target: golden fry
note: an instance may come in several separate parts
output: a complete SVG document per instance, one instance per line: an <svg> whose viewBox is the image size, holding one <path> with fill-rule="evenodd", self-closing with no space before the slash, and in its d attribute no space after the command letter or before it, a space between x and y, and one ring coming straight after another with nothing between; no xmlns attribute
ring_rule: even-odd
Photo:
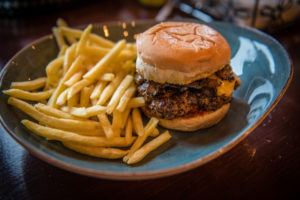
<svg viewBox="0 0 300 200"><path fill-rule="evenodd" d="M66 104L67 100L67 96L69 89L68 87L67 89L62 92L61 92L56 101L56 105L62 106Z"/></svg>
<svg viewBox="0 0 300 200"><path fill-rule="evenodd" d="M73 85L80 80L83 74L84 74L84 70L81 70L77 72L66 81L64 83L65 86L69 87Z"/></svg>
<svg viewBox="0 0 300 200"><path fill-rule="evenodd" d="M78 93L74 95L69 99L68 98L67 103L68 107L74 107L78 105L79 103L79 97L80 99L79 93Z"/></svg>
<svg viewBox="0 0 300 200"><path fill-rule="evenodd" d="M81 66L81 65L83 61L83 57L79 56L80 57L77 57L63 77L61 81L60 81L58 86L53 93L47 104L52 107L57 107L56 101L61 92L65 90L66 87L65 87L63 83L70 78L73 74L77 72Z"/></svg>
<svg viewBox="0 0 300 200"><path fill-rule="evenodd" d="M78 40L78 44L76 48L76 53L77 55L82 52L85 47L86 44L90 35L92 29L92 25L91 24L87 26L83 32L83 34L81 36L79 42Z"/></svg>
<svg viewBox="0 0 300 200"><path fill-rule="evenodd" d="M68 50L68 45L66 45L64 44L61 48L57 56L58 57L64 56L66 52L67 48Z"/></svg>
<svg viewBox="0 0 300 200"><path fill-rule="evenodd" d="M41 112L36 109L31 105L21 100L17 99L11 96L8 100L8 104L12 105L19 109L28 115L41 123L52 127L57 128L68 130L81 131L85 131L97 129L99 127L99 123L94 121L88 120L83 120L63 119L50 116L49 116Z"/></svg>
<svg viewBox="0 0 300 200"><path fill-rule="evenodd" d="M102 126L106 136L106 138L111 139L115 138L114 137L114 134L111 123L110 122L106 114L104 113L102 114L97 115L98 118L100 122L101 126Z"/></svg>
<svg viewBox="0 0 300 200"><path fill-rule="evenodd" d="M153 131L156 127L159 121L158 120L158 119L152 117L146 126L145 129L144 135L138 137L137 139L131 147L128 154L123 158L124 163L125 162L129 162L128 161L133 154L141 147L147 138Z"/></svg>
<svg viewBox="0 0 300 200"><path fill-rule="evenodd" d="M117 110L121 112L122 112L126 109L127 105L129 102L131 98L134 94L136 91L136 87L137 86L133 85L129 87L125 92L123 96L122 96L116 109Z"/></svg>
<svg viewBox="0 0 300 200"><path fill-rule="evenodd" d="M57 26L60 27L68 27L68 25L65 20L64 20L61 18L59 18L56 23L57 23ZM69 44L73 44L73 43L77 42L75 38L71 36L66 36L66 38Z"/></svg>
<svg viewBox="0 0 300 200"><path fill-rule="evenodd" d="M133 108L140 107L141 107L145 105L145 101L144 97L137 97L130 99L130 101L128 103L127 107Z"/></svg>
<svg viewBox="0 0 300 200"><path fill-rule="evenodd" d="M73 115L79 117L84 118L88 118L92 116L96 116L96 115L105 113L106 109L107 108L102 106L96 105L86 108L84 107L71 107L69 112Z"/></svg>
<svg viewBox="0 0 300 200"><path fill-rule="evenodd" d="M76 57L76 51L77 43L74 44L70 46L72 47L70 47L66 50L65 57L63 65L63 70L64 74L65 74L74 61Z"/></svg>
<svg viewBox="0 0 300 200"><path fill-rule="evenodd" d="M89 87L84 87L81 92L80 97L80 106L83 107L88 107L90 104L90 96L93 90L93 87L91 86Z"/></svg>
<svg viewBox="0 0 300 200"><path fill-rule="evenodd" d="M132 164L136 163L140 161L147 155L152 151L159 147L160 146L164 143L168 141L171 137L171 136L168 131L166 131L160 135L149 142L143 146L132 155L127 162L128 164Z"/></svg>
<svg viewBox="0 0 300 200"><path fill-rule="evenodd" d="M99 105L104 105L108 99L112 96L114 92L122 80L125 75L125 72L123 71L119 71L121 72L118 72L115 78L110 84L105 87L100 97L98 102L96 103Z"/></svg>
<svg viewBox="0 0 300 200"><path fill-rule="evenodd" d="M93 42L100 46L104 47L111 48L114 46L114 43L98 35L94 34L90 34L90 38L89 39ZM80 38L83 32L82 30L74 29L66 27L62 27L60 28L63 35L68 36L72 36L76 38Z"/></svg>
<svg viewBox="0 0 300 200"><path fill-rule="evenodd" d="M39 101L47 99L50 97L54 90L52 89L47 91L37 92L30 92L18 89L7 89L9 90L5 90L2 92L13 97L19 98L21 99L35 101Z"/></svg>
<svg viewBox="0 0 300 200"><path fill-rule="evenodd" d="M113 95L110 101L107 106L107 113L110 114L114 111L115 108L118 104L121 97L132 82L133 80L133 76L129 75L126 75L126 76L122 81L117 89Z"/></svg>
<svg viewBox="0 0 300 200"><path fill-rule="evenodd" d="M12 82L10 88L18 89L27 91L31 91L39 89L45 86L47 79L46 77L42 77L40 78L39 78L32 80L20 82Z"/></svg>
<svg viewBox="0 0 300 200"><path fill-rule="evenodd" d="M140 109L135 108L134 110L133 108L132 115L133 127L135 131L135 133L136 133L140 136L144 135L144 128L142 119L141 114L139 110Z"/></svg>
<svg viewBox="0 0 300 200"><path fill-rule="evenodd" d="M128 151L115 148L96 147L92 147L83 145L80 145L68 142L64 142L63 144L67 147L77 152L91 156L108 159L117 159L121 158L126 155Z"/></svg>
<svg viewBox="0 0 300 200"><path fill-rule="evenodd" d="M99 137L87 136L79 135L73 132L52 128L40 125L31 121L27 120L21 120L22 124L31 131L38 135L42 136L48 139L49 140L56 140L64 142L71 142L76 144L87 145L95 147L126 147L128 146L134 141L135 137L134 137L128 142L123 138L119 137L115 137L110 140L109 140L105 137Z"/></svg>
<svg viewBox="0 0 300 200"><path fill-rule="evenodd" d="M130 116L129 115L127 122L125 132L125 138L126 140L130 140L130 139L132 136L132 121Z"/></svg>
<svg viewBox="0 0 300 200"><path fill-rule="evenodd" d="M116 76L112 73L106 73L102 75L100 79L102 81L112 81L115 77Z"/></svg>
<svg viewBox="0 0 300 200"><path fill-rule="evenodd" d="M62 57L59 57L50 62L46 67L47 81L48 82L47 84L51 86L56 86L58 83L59 77L57 75L59 68L61 68L63 64L64 60L64 56L60 56Z"/></svg>
<svg viewBox="0 0 300 200"><path fill-rule="evenodd" d="M102 81L98 81L95 87L94 88L94 89L90 97L90 99L94 100L98 99L101 94L107 83L108 82Z"/></svg>
<svg viewBox="0 0 300 200"><path fill-rule="evenodd" d="M83 80L79 81L76 83L69 89L67 99L69 99L79 92L85 87L93 83L93 81L92 80L82 79Z"/></svg>
<svg viewBox="0 0 300 200"><path fill-rule="evenodd" d="M55 27L53 27L52 30L53 35L54 35L58 45L59 49L60 49L65 45L66 45L65 41L63 37L60 29Z"/></svg>
<svg viewBox="0 0 300 200"><path fill-rule="evenodd" d="M35 108L43 113L48 115L51 116L58 118L71 119L75 119L77 118L68 113L64 112L60 110L44 104L40 103L37 104L35 104L34 107Z"/></svg>
<svg viewBox="0 0 300 200"><path fill-rule="evenodd" d="M126 45L126 41L124 40L120 40L111 50L111 51L102 58L94 67L83 76L86 79L94 80L98 78L96 77L100 77L104 70L107 65L114 60L125 47Z"/></svg>

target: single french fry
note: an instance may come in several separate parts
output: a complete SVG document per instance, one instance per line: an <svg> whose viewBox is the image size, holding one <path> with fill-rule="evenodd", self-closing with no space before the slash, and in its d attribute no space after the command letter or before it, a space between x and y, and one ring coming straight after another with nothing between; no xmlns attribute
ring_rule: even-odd
<svg viewBox="0 0 300 200"><path fill-rule="evenodd" d="M94 88L93 92L91 94L90 98L91 100L95 100L99 98L103 90L107 84L107 82L103 81L98 81L95 87Z"/></svg>
<svg viewBox="0 0 300 200"><path fill-rule="evenodd" d="M141 107L145 105L145 101L144 97L137 97L130 99L130 100L127 105L127 107L134 108Z"/></svg>
<svg viewBox="0 0 300 200"><path fill-rule="evenodd" d="M75 133L70 131L66 131L54 128L43 126L28 120L22 120L21 123L27 128L34 133L41 136L45 137L49 140L56 140L64 142L71 142L76 144L87 145L97 147L126 147L130 145L135 139L135 137L132 137L131 141L127 142L124 138L119 137L115 137L110 140L104 137L99 137L87 136L79 135Z"/></svg>
<svg viewBox="0 0 300 200"><path fill-rule="evenodd" d="M132 112L132 116L133 126L135 133L140 136L144 135L144 128L142 119L141 114L139 110L140 109L134 108Z"/></svg>
<svg viewBox="0 0 300 200"><path fill-rule="evenodd" d="M61 92L56 101L56 105L61 106L65 105L67 101L67 96L69 89L68 87L67 89L62 92Z"/></svg>
<svg viewBox="0 0 300 200"><path fill-rule="evenodd" d="M68 148L69 148L77 152L91 156L108 159L117 159L121 158L125 155L126 155L128 151L115 148L96 147L92 147L83 145L80 145L68 142L64 142L63 144Z"/></svg>
<svg viewBox="0 0 300 200"><path fill-rule="evenodd" d="M71 107L69 111L72 115L83 118L88 118L92 116L94 116L105 113L106 109L107 108L102 106L96 105L86 108L84 107Z"/></svg>
<svg viewBox="0 0 300 200"><path fill-rule="evenodd" d="M42 78L38 78L33 80L24 81L20 82L12 82L10 88L18 89L27 91L31 91L39 89L45 86L47 79L46 77L40 77Z"/></svg>
<svg viewBox="0 0 300 200"><path fill-rule="evenodd" d="M132 136L132 121L130 116L129 115L127 122L125 132L125 138L126 140L130 140L130 139Z"/></svg>
<svg viewBox="0 0 300 200"><path fill-rule="evenodd" d="M76 51L77 43L72 44L66 51L65 56L65 57L63 65L63 69L64 75L68 70L70 66L71 66L74 61L76 57Z"/></svg>
<svg viewBox="0 0 300 200"><path fill-rule="evenodd" d="M126 90L132 82L133 80L133 76L129 75L126 75L126 76L122 81L117 89L113 95L110 101L107 106L107 113L110 114L114 111L115 108L118 104L120 99Z"/></svg>
<svg viewBox="0 0 300 200"><path fill-rule="evenodd" d="M136 45L135 43L127 43L126 48L126 50L128 50L135 54L137 54L137 50Z"/></svg>
<svg viewBox="0 0 300 200"><path fill-rule="evenodd" d="M128 109L124 109L126 110L122 112L122 117L121 128L122 130L125 126L131 110L131 108L126 108Z"/></svg>
<svg viewBox="0 0 300 200"><path fill-rule="evenodd" d="M159 147L160 146L164 143L168 141L171 137L171 136L168 131L166 131L160 135L149 142L136 151L129 159L127 162L128 164L132 164L136 163L140 161L147 155L152 151Z"/></svg>
<svg viewBox="0 0 300 200"><path fill-rule="evenodd" d="M105 56L110 50L110 48L105 48L97 46L92 46L88 45L83 49L83 53L87 55L92 55L98 58L101 58ZM134 53L128 50L124 49L125 50L122 50L118 56L117 55L116 61L119 62L126 60L132 60L136 59L136 53Z"/></svg>
<svg viewBox="0 0 300 200"><path fill-rule="evenodd" d="M68 25L65 20L64 20L61 18L60 18L56 21L58 22L56 22L58 27L68 27ZM77 42L75 38L71 36L66 36L66 40L67 40L69 44L73 44L73 43Z"/></svg>
<svg viewBox="0 0 300 200"><path fill-rule="evenodd" d="M54 35L59 48L60 49L64 46L62 45L66 45L65 41L63 37L60 29L56 27L53 27L52 30L53 35Z"/></svg>
<svg viewBox="0 0 300 200"><path fill-rule="evenodd" d="M152 137L157 137L159 135L159 131L156 127L150 135Z"/></svg>
<svg viewBox="0 0 300 200"><path fill-rule="evenodd" d="M116 76L112 73L105 73L101 76L100 80L103 81L112 81L115 77Z"/></svg>
<svg viewBox="0 0 300 200"><path fill-rule="evenodd" d="M124 40L120 40L111 50L111 51L102 58L94 67L83 76L83 78L93 80L97 79L97 77L100 77L104 70L106 66L114 60L125 47L126 45L126 41Z"/></svg>
<svg viewBox="0 0 300 200"><path fill-rule="evenodd" d="M125 76L125 72L123 71L119 71L121 72L118 72L114 80L109 84L105 87L97 103L99 105L104 105L107 101L113 94L116 89L121 82L124 76Z"/></svg>
<svg viewBox="0 0 300 200"><path fill-rule="evenodd" d="M49 116L41 112L36 109L31 105L23 101L13 97L8 98L8 104L14 106L22 111L28 115L41 123L52 127L57 128L68 130L81 131L79 130L85 131L97 129L99 127L99 123L94 121L88 120L81 120L65 119Z"/></svg>
<svg viewBox="0 0 300 200"><path fill-rule="evenodd" d="M66 52L67 48L68 50L68 45L64 44L61 48L57 56L58 57L64 56Z"/></svg>
<svg viewBox="0 0 300 200"><path fill-rule="evenodd" d="M68 99L67 103L68 107L74 107L78 105L79 103L80 94L78 93L77 93L74 95L69 99Z"/></svg>
<svg viewBox="0 0 300 200"><path fill-rule="evenodd" d="M84 70L81 70L77 72L67 80L64 82L64 85L68 87L72 86L73 85L80 80L83 74L84 74Z"/></svg>
<svg viewBox="0 0 300 200"><path fill-rule="evenodd" d="M46 67L47 80L48 84L52 86L56 86L58 84L59 78L57 75L59 68L62 67L63 62L64 60L64 56L60 56L49 63Z"/></svg>
<svg viewBox="0 0 300 200"><path fill-rule="evenodd" d="M80 97L80 106L83 107L88 107L90 104L90 96L93 90L93 87L91 86L89 87L84 87L81 92Z"/></svg>
<svg viewBox="0 0 300 200"><path fill-rule="evenodd" d="M121 98L117 107L116 106L116 110L121 111L119 112L123 112L126 108L128 103L136 91L136 86L134 85L132 86L131 86L126 90L124 94Z"/></svg>
<svg viewBox="0 0 300 200"><path fill-rule="evenodd" d="M100 128L96 129L87 131L71 131L79 135L88 136L92 136L105 137L105 134L102 128Z"/></svg>
<svg viewBox="0 0 300 200"><path fill-rule="evenodd" d="M94 34L90 34L90 35L89 39L93 42L100 46L105 47L112 48L114 45L114 43L98 35ZM66 36L72 36L76 38L80 38L83 32L82 30L74 29L67 27L60 27L62 34Z"/></svg>
<svg viewBox="0 0 300 200"><path fill-rule="evenodd" d="M123 116L122 113L118 111L114 111L113 113L112 124L112 128L114 132L114 136L120 136L120 135L122 131L121 125L123 118L122 120Z"/></svg>
<svg viewBox="0 0 300 200"><path fill-rule="evenodd" d="M112 127L112 125L111 125L109 120L106 114L105 113L97 115L98 118L100 122L101 126L102 126L105 133L107 139L111 139L114 138L114 133Z"/></svg>
<svg viewBox="0 0 300 200"><path fill-rule="evenodd" d="M30 92L18 89L9 89L7 90L3 90L3 93L11 96L14 97L21 99L35 101L39 101L47 99L50 97L54 90L55 89L46 90L48 91L34 92Z"/></svg>
<svg viewBox="0 0 300 200"><path fill-rule="evenodd" d="M41 112L50 116L51 116L58 118L71 119L75 119L77 118L68 113L64 112L60 110L44 104L40 103L37 104L35 104L34 107L35 108Z"/></svg>
<svg viewBox="0 0 300 200"><path fill-rule="evenodd" d="M93 83L95 81L91 80L83 79L80 81L79 81L70 87L70 89L69 89L67 98L68 100L75 95L79 93L82 89L83 88Z"/></svg>
<svg viewBox="0 0 300 200"><path fill-rule="evenodd" d="M131 157L143 144L147 138L153 131L156 127L159 121L159 120L153 117L152 117L146 126L144 130L145 130L144 135L138 137L137 139L131 147L128 154L123 158L124 163L125 162L129 162L128 161Z"/></svg>
<svg viewBox="0 0 300 200"><path fill-rule="evenodd" d="M83 32L83 34L81 36L79 42L78 40L78 44L76 48L76 55L77 55L82 52L82 51L85 47L86 44L88 40L92 29L92 25L91 24L87 26Z"/></svg>

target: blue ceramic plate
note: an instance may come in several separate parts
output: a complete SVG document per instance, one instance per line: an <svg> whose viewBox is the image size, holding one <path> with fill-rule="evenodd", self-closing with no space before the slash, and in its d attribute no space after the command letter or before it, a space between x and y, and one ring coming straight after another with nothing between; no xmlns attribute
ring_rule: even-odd
<svg viewBox="0 0 300 200"><path fill-rule="evenodd" d="M223 35L230 44L232 51L232 65L234 72L242 79L242 85L234 94L234 98L228 115L218 124L211 128L191 133L187 133L171 131L172 139L149 155L139 164L132 166L126 165L120 160L108 160L95 158L79 154L64 147L60 142L48 141L26 130L20 123L21 119L28 118L25 114L7 104L7 96L1 93L0 107L1 121L4 130L28 150L41 159L49 163L67 170L91 176L112 179L146 179L160 177L178 173L197 167L219 156L230 149L249 134L262 121L278 102L290 83L292 75L292 67L288 55L282 46L270 36L256 30L223 23L213 23L209 24ZM45 65L58 54L58 49L52 36L47 36L34 42L23 49L8 62L1 74L1 90L7 89L12 81L21 81L45 75ZM119 23L106 24L109 32L109 38L116 41L128 34L127 39L133 42L134 34L139 33L152 26L155 22L128 23L125 31ZM94 25L94 32L103 35L103 24Z"/></svg>

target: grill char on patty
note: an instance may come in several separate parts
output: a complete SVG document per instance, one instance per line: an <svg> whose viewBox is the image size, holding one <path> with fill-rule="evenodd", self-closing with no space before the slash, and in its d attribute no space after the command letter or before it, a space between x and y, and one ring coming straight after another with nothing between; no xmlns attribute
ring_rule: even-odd
<svg viewBox="0 0 300 200"><path fill-rule="evenodd" d="M138 96L144 96L146 103L144 109L147 113L151 113L152 116L163 119L172 119L182 117L187 117L192 116L199 113L209 111L214 111L220 108L225 104L230 103L232 97L223 95L219 96L217 94L217 87L222 84L220 80L207 78L201 79L185 85L167 84L161 84L151 81L143 79L140 75L137 75L136 78ZM230 65L226 65L224 68L216 72L215 75L219 77L222 80L226 80L231 82L235 80L235 76L231 69Z"/></svg>

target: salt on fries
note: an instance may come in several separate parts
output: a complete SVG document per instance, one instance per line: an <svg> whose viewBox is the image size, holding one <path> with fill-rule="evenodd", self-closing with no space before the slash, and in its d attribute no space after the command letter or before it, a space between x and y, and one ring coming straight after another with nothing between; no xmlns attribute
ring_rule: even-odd
<svg viewBox="0 0 300 200"><path fill-rule="evenodd" d="M56 58L49 62L45 69L46 76L32 80L11 83L11 88L2 92L10 96L7 102L25 113L39 123L24 119L20 122L32 132L49 140L60 140L64 146L77 152L91 156L110 159L118 159L123 158L124 163L131 164L139 162L152 151L170 139L169 131L160 134L157 128L158 119L152 117L145 127L139 108L145 105L144 97L135 97L136 87L134 80L136 52L135 44L121 40L116 43L92 33L92 25L87 26L84 30L69 28L66 22L62 19L57 19L57 25L52 30L60 50ZM23 100L36 101L33 105Z"/></svg>

